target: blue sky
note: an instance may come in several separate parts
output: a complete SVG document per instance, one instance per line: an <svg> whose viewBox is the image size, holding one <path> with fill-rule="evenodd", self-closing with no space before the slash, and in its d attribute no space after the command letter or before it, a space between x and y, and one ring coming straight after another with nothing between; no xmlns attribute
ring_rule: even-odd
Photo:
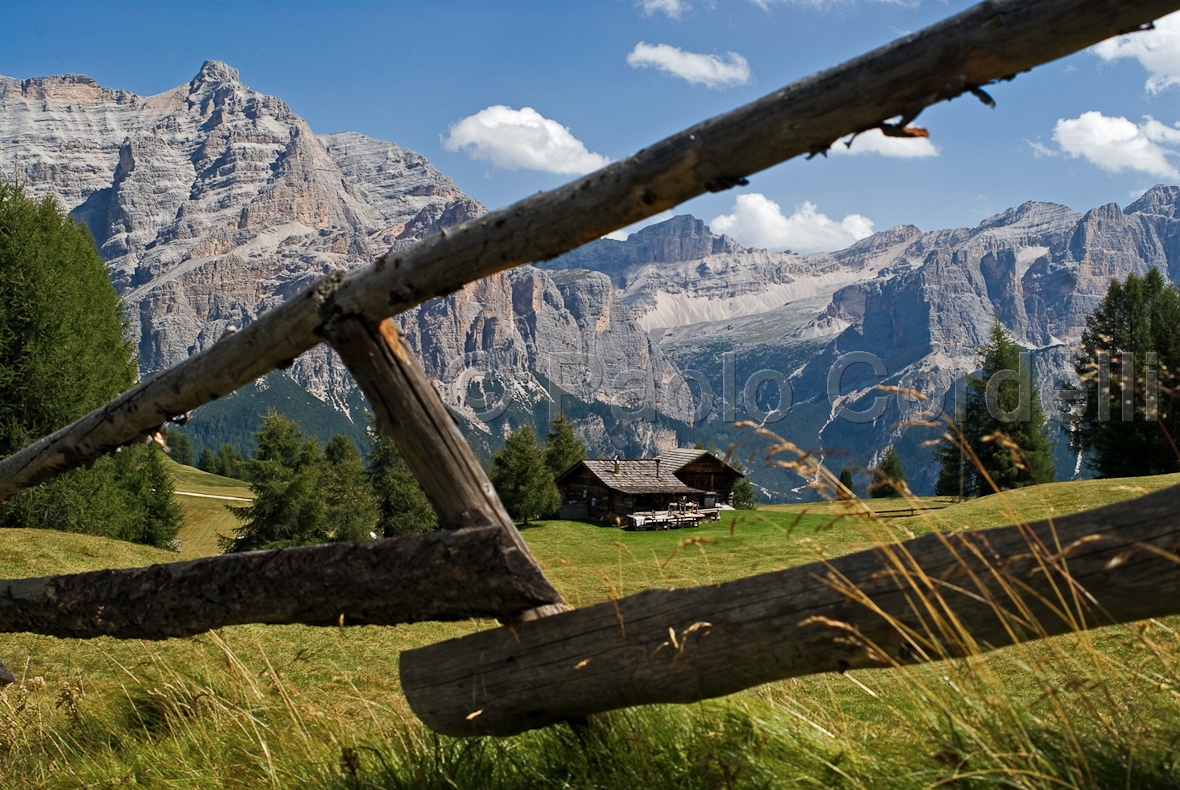
<svg viewBox="0 0 1180 790"><path fill-rule="evenodd" d="M220 59L239 69L246 85L283 99L319 133L353 130L410 147L426 156L468 193L493 209L575 178L575 173L632 152L707 117L733 108L798 79L969 7L958 0L585 0L581 2L301 2L22 2L3 0L0 74L20 78L70 72L88 74L104 85L151 96L192 79L205 59ZM695 214L747 244L803 250L838 247L866 233L906 222L926 229L973 225L997 211L1033 199L1063 203L1082 210L1113 201L1124 206L1153 183L1180 183L1180 20L1159 30L1052 63L991 90L996 110L967 97L926 110L919 120L933 135L923 148L877 152L874 140L857 141L861 154L786 163L754 176L749 187L697 199L677 210Z"/></svg>

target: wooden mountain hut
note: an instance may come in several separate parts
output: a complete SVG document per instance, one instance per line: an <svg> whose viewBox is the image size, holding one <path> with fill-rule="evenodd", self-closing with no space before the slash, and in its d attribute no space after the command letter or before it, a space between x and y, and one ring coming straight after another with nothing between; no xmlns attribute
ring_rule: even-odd
<svg viewBox="0 0 1180 790"><path fill-rule="evenodd" d="M685 502L699 503L705 492L688 486L663 466L661 459L617 459L613 460L583 460L558 477L556 482L562 495L559 517L567 519L600 518L608 514L624 516L637 511L667 510L671 506Z"/></svg>
<svg viewBox="0 0 1180 790"><path fill-rule="evenodd" d="M563 498L558 516L565 519L600 518L608 513L623 516L639 511L662 511L681 504L690 503L702 509L714 509L720 504L732 504L733 486L743 474L706 450L679 449L663 453L655 459L585 460L558 476L556 482Z"/></svg>

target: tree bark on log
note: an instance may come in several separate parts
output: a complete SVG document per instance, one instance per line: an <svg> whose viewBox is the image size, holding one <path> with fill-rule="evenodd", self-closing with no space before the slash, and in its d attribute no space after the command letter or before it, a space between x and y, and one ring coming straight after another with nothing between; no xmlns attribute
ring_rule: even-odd
<svg viewBox="0 0 1180 790"><path fill-rule="evenodd" d="M503 618L553 602L551 586L497 527L486 526L407 537L223 555L184 562L40 578L0 581L0 632L28 632L60 637L160 639L188 636L228 625L248 623L331 625L390 625L430 620L452 621L473 618Z"/></svg>
<svg viewBox="0 0 1180 790"><path fill-rule="evenodd" d="M394 440L409 467L439 515L441 527L452 529L477 526L495 526L501 530L505 539L532 568L531 583L537 587L548 586L551 606L533 615L563 611L560 595L549 585L540 566L535 563L530 552L440 396L405 343L392 319L386 318L375 327L359 317L337 321L327 334L331 343L355 377L374 412L379 429Z"/></svg>
<svg viewBox="0 0 1180 790"><path fill-rule="evenodd" d="M976 653L1027 640L1110 624L1180 613L1180 486L1144 497L1050 522L970 532L940 533L797 568L694 589L655 590L509 628L491 630L403 653L400 668L403 690L414 713L431 728L448 735L509 734L571 718L640 704L696 702L771 681L817 673L890 666Z"/></svg>
<svg viewBox="0 0 1180 790"><path fill-rule="evenodd" d="M237 389L318 344L333 320L354 315L377 321L493 273L528 262L548 259L699 195L739 185L749 175L801 154L819 154L844 135L884 126L895 115L910 120L925 107L1082 49L1110 36L1130 31L1180 7L1180 0L992 0L826 71L804 78L751 104L704 122L563 187L530 198L422 242L345 276L333 275L214 346L143 383L106 406L0 462L0 500L124 445L167 421ZM892 133L905 134L901 128L885 126Z"/></svg>

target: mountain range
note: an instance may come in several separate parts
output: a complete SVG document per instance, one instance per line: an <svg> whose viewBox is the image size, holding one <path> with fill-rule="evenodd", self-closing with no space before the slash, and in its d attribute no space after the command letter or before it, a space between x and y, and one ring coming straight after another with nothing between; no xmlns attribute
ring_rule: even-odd
<svg viewBox="0 0 1180 790"><path fill-rule="evenodd" d="M644 228L623 241L601 239L554 260L496 275L397 317L409 341L480 448L492 450L515 424L531 419L540 426L560 408L576 420L594 455L640 455L697 440L724 446L751 435L731 422L752 417L801 446L822 451L831 466L870 467L890 443L896 445L915 491L930 492L937 471L924 444L934 432L904 427L924 404L891 392L886 410L871 422L835 416L841 407L866 412L882 384L911 388L940 403L958 371L974 368L975 350L997 319L1033 354L1041 398L1052 415L1086 316L1103 297L1111 278L1158 267L1171 281L1180 276L1180 188L1159 185L1125 208L1112 204L1080 213L1064 206L1030 202L988 218L974 228L929 231L898 225L837 252L802 255L748 248L687 215ZM104 87L82 75L0 80L0 152L34 196L52 195L92 232L128 312L144 376L176 363L336 269L348 269L485 212L418 153L352 132L318 135L281 100L252 91L228 65L210 60L190 82L151 98ZM199 443L245 442L261 408L278 405L320 432L362 433L364 400L335 354L323 346L252 386L198 411L192 428ZM807 489L780 471L754 467L754 479L775 498L807 497ZM832 365L851 359L835 393L829 398ZM1059 473L1071 476L1078 465L1060 445Z"/></svg>

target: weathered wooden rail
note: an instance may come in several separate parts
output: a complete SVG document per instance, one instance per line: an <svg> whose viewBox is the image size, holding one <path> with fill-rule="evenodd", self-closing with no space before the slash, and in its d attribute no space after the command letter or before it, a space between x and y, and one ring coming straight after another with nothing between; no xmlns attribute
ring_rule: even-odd
<svg viewBox="0 0 1180 790"><path fill-rule="evenodd" d="M392 436L450 532L395 540L232 555L183 563L0 583L0 629L79 637L164 638L234 623L361 624L493 616L509 626L404 654L401 677L411 707L432 727L452 734L507 733L570 717L646 702L695 700L794 675L941 657L1102 623L1180 612L1172 566L1179 543L1178 489L1049 525L926 537L825 563L694 590L650 592L569 613L531 555L429 381L388 317L512 265L548 259L703 193L745 184L745 177L794 156L820 154L840 137L876 128L903 137L922 108L969 92L991 103L981 88L1119 33L1131 32L1180 7L1180 0L992 0L846 63L794 83L748 105L700 124L563 187L522 201L345 274L337 273L188 360L140 384L111 403L0 462L0 499L91 461L281 366L324 340L336 347L369 399L381 429ZM1086 584L1105 591L1100 602L1083 589Z"/></svg>
<svg viewBox="0 0 1180 790"><path fill-rule="evenodd" d="M89 638L103 636L154 640L195 635L222 626L247 623L322 625L392 625L429 620L449 621L483 618L514 619L519 613L556 602L551 586L525 553L519 551L496 524L387 540L375 540L224 555L174 563L0 582L0 631L37 633L60 637Z"/></svg>
<svg viewBox="0 0 1180 790"><path fill-rule="evenodd" d="M403 691L414 713L431 728L450 735L505 734L635 704L696 702L771 681L816 673L891 666L976 653L1011 644L1114 623L1180 613L1180 489L1174 487L1145 497L1048 522L969 532L938 533L822 562L705 587L649 591L510 628L494 629L402 653L400 668Z"/></svg>

